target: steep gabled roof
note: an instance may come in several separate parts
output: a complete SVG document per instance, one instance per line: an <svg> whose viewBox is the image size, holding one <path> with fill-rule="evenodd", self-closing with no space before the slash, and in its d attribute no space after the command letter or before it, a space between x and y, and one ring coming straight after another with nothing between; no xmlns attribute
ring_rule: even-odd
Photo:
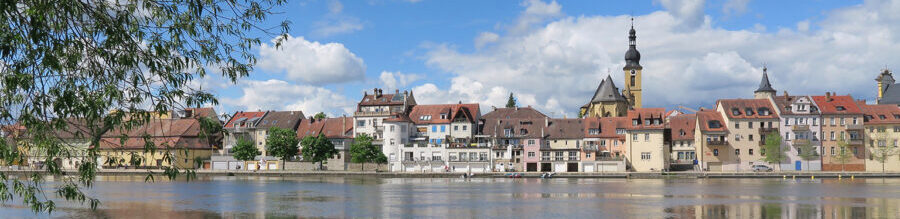
<svg viewBox="0 0 900 219"><path fill-rule="evenodd" d="M264 116L266 112L246 112L238 111L233 115L225 125L224 128L235 128L234 124L239 124L243 122L248 122L253 124L245 124L248 125L255 125L255 121L256 123L260 118Z"/></svg>
<svg viewBox="0 0 900 219"><path fill-rule="evenodd" d="M639 108L637 109L628 110L627 117L630 121L637 120L637 126L632 122L628 127L628 129L633 130L660 129L665 129L666 126L665 121L665 108ZM645 123L647 119L651 120L650 124Z"/></svg>
<svg viewBox="0 0 900 219"><path fill-rule="evenodd" d="M616 138L621 140L625 140L625 135L616 133L616 129L625 129L630 124L628 118L624 117L605 117L601 118L597 117L588 117L584 119L585 130L584 134L586 138ZM599 134L591 134L589 129L599 129Z"/></svg>
<svg viewBox="0 0 900 219"><path fill-rule="evenodd" d="M822 114L839 115L862 114L862 112L857 104L850 95L837 96L831 95L824 96L813 96L813 99L818 106Z"/></svg>
<svg viewBox="0 0 900 219"><path fill-rule="evenodd" d="M762 78L758 88L755 92L770 92L774 93L777 91L776 90L772 88L771 84L768 78L766 68L764 68Z"/></svg>
<svg viewBox="0 0 900 219"><path fill-rule="evenodd" d="M593 103L606 102L623 101L621 102L627 101L619 92L618 88L617 88L612 80L611 76L608 75L607 79L602 80L595 93L591 101Z"/></svg>
<svg viewBox="0 0 900 219"><path fill-rule="evenodd" d="M456 118L464 118L470 122L475 123L479 119L475 116L479 111L479 104L446 104L424 105L417 105L413 107L408 117L416 124L444 124L451 123ZM441 118L442 114L446 116L445 118Z"/></svg>
<svg viewBox="0 0 900 219"><path fill-rule="evenodd" d="M353 127L352 122L353 121L352 117L338 117L334 118L327 118L319 119L311 118L302 120L298 126L297 134L298 138L303 138L307 136L318 136L319 134L323 134L328 138L334 139L339 138L352 138L352 131Z"/></svg>
<svg viewBox="0 0 900 219"><path fill-rule="evenodd" d="M192 118L184 119L160 119L152 120L139 127L129 130L117 130L111 131L104 135L100 143L100 148L117 149L144 149L146 142L143 136L149 136L150 141L154 143L157 148L177 148L200 149L209 149L213 146L207 140L207 138L201 136L201 133L199 120ZM124 136L124 145L122 140Z"/></svg>
<svg viewBox="0 0 900 219"><path fill-rule="evenodd" d="M529 106L527 107L499 108L495 108L494 110L483 115L482 118L486 120L497 119L541 119L549 117L534 108Z"/></svg>
<svg viewBox="0 0 900 219"><path fill-rule="evenodd" d="M722 110L730 119L778 119L779 117L769 100L765 99L719 99L717 105L723 106Z"/></svg>
<svg viewBox="0 0 900 219"><path fill-rule="evenodd" d="M574 119L549 119L549 126L547 127L549 139L579 139L584 138L585 128L583 121L583 119Z"/></svg>
<svg viewBox="0 0 900 219"><path fill-rule="evenodd" d="M672 140L694 140L694 131L696 127L697 115L695 114L680 114L672 117L669 122L672 133ZM680 134L684 131L684 135Z"/></svg>
<svg viewBox="0 0 900 219"><path fill-rule="evenodd" d="M864 122L866 125L875 124L900 124L900 109L896 105L888 104L881 104L877 105L859 105L864 114Z"/></svg>
<svg viewBox="0 0 900 219"><path fill-rule="evenodd" d="M727 126L726 126L720 112L715 111L704 110L696 112L698 120L700 131L707 132L723 132L727 131Z"/></svg>
<svg viewBox="0 0 900 219"><path fill-rule="evenodd" d="M267 129L272 127L276 127L286 129L296 130L298 123L305 117L301 111L270 111L258 122L256 127L262 129Z"/></svg>

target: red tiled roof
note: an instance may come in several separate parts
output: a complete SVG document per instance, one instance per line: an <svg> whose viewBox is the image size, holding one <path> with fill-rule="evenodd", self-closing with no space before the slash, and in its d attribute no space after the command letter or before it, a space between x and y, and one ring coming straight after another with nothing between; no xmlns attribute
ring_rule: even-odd
<svg viewBox="0 0 900 219"><path fill-rule="evenodd" d="M707 110L697 111L696 115L698 119L699 126L701 131L708 132L723 132L728 130L723 119L720 112ZM719 127L711 127L709 122L718 122Z"/></svg>
<svg viewBox="0 0 900 219"><path fill-rule="evenodd" d="M394 100L394 96L397 94L383 94L379 96L377 96L373 94L368 94L370 95L364 95L363 99L359 102L360 107L361 106L382 105L402 105L403 103L402 99L400 100Z"/></svg>
<svg viewBox="0 0 900 219"><path fill-rule="evenodd" d="M900 109L895 105L882 104L884 105L859 105L864 115L864 124L900 124Z"/></svg>
<svg viewBox="0 0 900 219"><path fill-rule="evenodd" d="M677 115L671 118L669 123L672 131L672 140L693 140L694 136L694 131L696 126L697 116L696 114L680 114L682 115ZM684 135L681 135L681 131L685 133Z"/></svg>
<svg viewBox="0 0 900 219"><path fill-rule="evenodd" d="M813 102L813 99L808 96L787 96L781 95L783 96L775 96L773 99L775 103L777 108L780 110L780 114L783 115L793 115L795 114L791 111L784 109L789 106L795 101L799 98L804 97L808 98L810 100L809 101ZM807 113L810 114L819 114L819 110L814 112ZM815 105L811 103L810 106L815 106ZM808 114L803 114L806 115Z"/></svg>
<svg viewBox="0 0 900 219"><path fill-rule="evenodd" d="M486 120L497 119L530 119L547 118L546 115L533 108L529 106L529 107L500 108L495 108L494 110L483 115L482 118Z"/></svg>
<svg viewBox="0 0 900 219"><path fill-rule="evenodd" d="M862 114L862 112L859 108L857 104L850 95L844 95L842 96L830 96L830 98L826 98L826 96L813 96L814 100L819 107L820 111L824 114ZM839 109L843 107L843 110Z"/></svg>
<svg viewBox="0 0 900 219"><path fill-rule="evenodd" d="M454 118L462 117L471 122L476 122L480 113L479 108L479 104L439 104L435 105L417 105L413 107L408 117L416 124L441 124L450 123ZM431 116L430 120L422 120L423 116ZM440 114L446 114L446 118L442 119Z"/></svg>
<svg viewBox="0 0 900 219"><path fill-rule="evenodd" d="M602 118L594 117L589 117L584 119L585 130L584 135L588 138L614 138L624 140L626 135L622 134L616 134L616 129L624 129L630 124L628 118L622 117L606 117ZM594 135L590 134L590 129L595 129L599 128L600 133Z"/></svg>
<svg viewBox="0 0 900 219"><path fill-rule="evenodd" d="M129 130L113 130L104 135L100 143L100 148L111 149L142 149L146 146L144 136L149 136L150 141L154 143L157 148L177 148L200 149L209 149L213 146L208 142L206 137L202 137L200 127L199 120L192 118L184 119L164 119L152 120L139 127ZM122 141L123 136L125 138L124 145Z"/></svg>
<svg viewBox="0 0 900 219"><path fill-rule="evenodd" d="M243 118L244 120L245 121L254 118L259 118L265 115L265 112L242 112L240 111L235 113L225 125L224 128L234 128L234 121L236 121Z"/></svg>
<svg viewBox="0 0 900 219"><path fill-rule="evenodd" d="M545 125L545 118L540 119L510 119L490 120L484 125L484 129L482 129L482 134L498 137L505 137L504 129L511 129L515 138L542 138L546 136L548 132ZM526 131L523 135L523 128Z"/></svg>
<svg viewBox="0 0 900 219"><path fill-rule="evenodd" d="M353 121L352 117L338 117L336 118L312 119L305 119L301 121L298 127L297 134L298 138L302 138L308 136L317 136L324 133L327 138L352 138Z"/></svg>
<svg viewBox="0 0 900 219"><path fill-rule="evenodd" d="M550 119L548 128L548 139L579 139L584 138L585 134L585 127L582 119L574 118L576 119Z"/></svg>
<svg viewBox="0 0 900 219"><path fill-rule="evenodd" d="M736 119L777 119L779 118L770 101L766 99L719 99L717 105L721 105L723 111L729 118ZM761 115L759 112L763 110L769 111L767 115ZM732 113L735 108L738 112L738 114Z"/></svg>
<svg viewBox="0 0 900 219"><path fill-rule="evenodd" d="M627 128L633 130L648 129L664 129L666 125L664 116L665 116L665 108L640 108L638 109L634 109L627 111L627 117L630 123ZM655 120L659 118L659 124L654 125L652 120L650 124L645 124L647 119ZM638 120L638 125L634 125L632 121L636 119Z"/></svg>

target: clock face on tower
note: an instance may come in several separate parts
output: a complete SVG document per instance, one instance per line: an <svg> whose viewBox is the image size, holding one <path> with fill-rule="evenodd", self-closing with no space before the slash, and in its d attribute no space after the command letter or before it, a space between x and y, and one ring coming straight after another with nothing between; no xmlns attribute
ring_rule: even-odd
<svg viewBox="0 0 900 219"><path fill-rule="evenodd" d="M630 72L633 77L636 73L636 71L632 69Z"/></svg>

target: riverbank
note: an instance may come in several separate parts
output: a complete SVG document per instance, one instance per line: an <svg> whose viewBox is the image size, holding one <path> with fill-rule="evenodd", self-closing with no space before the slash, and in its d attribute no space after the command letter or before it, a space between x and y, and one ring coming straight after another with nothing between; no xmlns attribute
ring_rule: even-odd
<svg viewBox="0 0 900 219"><path fill-rule="evenodd" d="M783 172L661 172L609 172L605 173L554 173L553 178L620 178L643 179L688 178L900 178L900 172ZM257 176L280 177L325 176L355 176L389 178L453 178L466 177L465 173L421 173L399 172L351 171L218 171L198 170L195 175L202 176ZM467 176L473 178L507 178L511 177L534 178L540 178L542 173L531 172L525 173L475 173ZM157 170L106 169L108 170L100 170L97 174L101 176L114 176L145 175L149 172L159 173L163 171ZM0 172L10 175L28 175L41 171L29 170L0 170ZM70 171L66 174L76 175L76 171Z"/></svg>

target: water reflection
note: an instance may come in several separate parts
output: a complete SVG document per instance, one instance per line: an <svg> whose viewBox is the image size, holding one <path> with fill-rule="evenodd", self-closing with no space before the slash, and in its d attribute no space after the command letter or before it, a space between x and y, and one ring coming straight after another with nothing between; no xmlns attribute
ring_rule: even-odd
<svg viewBox="0 0 900 219"><path fill-rule="evenodd" d="M528 217L652 218L900 218L900 179L813 180L807 179L675 179L669 180L641 179L486 179L327 177L208 177L192 182L160 180L154 183L144 183L143 177L99 177L96 187L88 193L104 201L99 211L86 210L83 206L64 203L52 217L167 218L192 218L345 217ZM19 203L11 202L2 207L0 214L11 217L50 217L50 215L35 215Z"/></svg>

